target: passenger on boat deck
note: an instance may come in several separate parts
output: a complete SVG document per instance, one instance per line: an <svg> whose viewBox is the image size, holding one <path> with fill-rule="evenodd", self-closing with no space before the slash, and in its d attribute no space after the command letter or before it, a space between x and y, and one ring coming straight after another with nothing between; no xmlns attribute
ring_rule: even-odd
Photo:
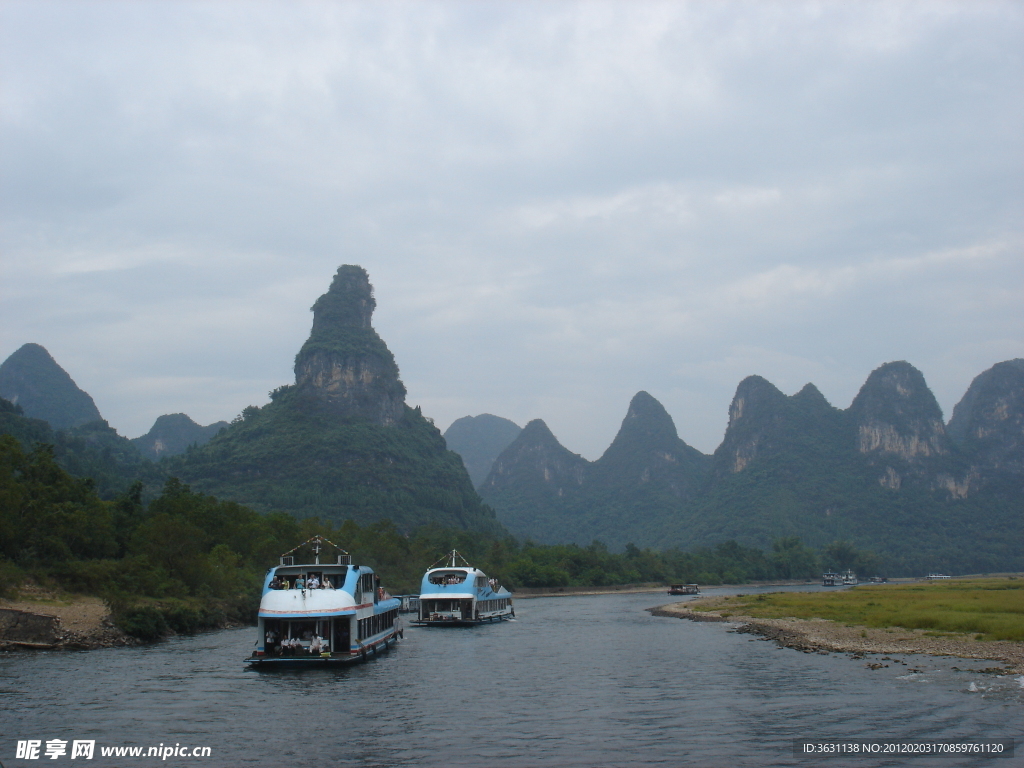
<svg viewBox="0 0 1024 768"><path fill-rule="evenodd" d="M323 580L322 588L327 589L334 589L334 586L329 577L325 576Z"/></svg>
<svg viewBox="0 0 1024 768"><path fill-rule="evenodd" d="M310 648L310 652L318 655L321 651L322 645L322 640L318 635L314 635L311 642Z"/></svg>
<svg viewBox="0 0 1024 768"><path fill-rule="evenodd" d="M307 583L307 588L312 589L316 589L320 588L320 584L319 580L316 575L313 575Z"/></svg>
<svg viewBox="0 0 1024 768"><path fill-rule="evenodd" d="M269 586L272 589L283 589L281 580L279 576L275 575L274 579L271 582Z"/></svg>
<svg viewBox="0 0 1024 768"><path fill-rule="evenodd" d="M295 582L295 588L300 590L305 589L305 581L303 577L299 575Z"/></svg>

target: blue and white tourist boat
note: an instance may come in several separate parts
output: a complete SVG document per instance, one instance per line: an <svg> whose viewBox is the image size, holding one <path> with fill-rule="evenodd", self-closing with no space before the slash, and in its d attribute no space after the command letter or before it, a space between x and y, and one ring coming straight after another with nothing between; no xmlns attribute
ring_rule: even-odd
<svg viewBox="0 0 1024 768"><path fill-rule="evenodd" d="M466 626L514 618L512 595L506 588L499 586L482 571L472 566L454 550L443 558L446 564L440 567L430 566L422 578L418 619L412 623L422 626Z"/></svg>
<svg viewBox="0 0 1024 768"><path fill-rule="evenodd" d="M281 556L279 564L268 571L259 610L256 648L246 661L254 667L267 668L286 666L332 665L364 660L390 648L404 633L398 614L401 601L390 596L381 586L379 577L367 566L353 565L349 553L320 536L314 537ZM321 562L320 554L326 544L338 551L328 562ZM294 553L306 549L313 555L304 561Z"/></svg>

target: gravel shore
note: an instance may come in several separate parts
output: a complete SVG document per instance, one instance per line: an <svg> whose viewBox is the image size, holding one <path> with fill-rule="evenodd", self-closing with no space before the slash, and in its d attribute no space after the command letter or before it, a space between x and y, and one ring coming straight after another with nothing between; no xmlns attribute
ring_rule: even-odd
<svg viewBox="0 0 1024 768"><path fill-rule="evenodd" d="M726 622L739 625L738 631L760 635L773 640L781 646L808 652L839 652L862 656L866 654L924 654L1001 662L1008 665L1008 672L1024 674L1024 643L1007 641L978 641L966 636L926 636L924 630L911 630L898 627L880 628L848 626L824 619L762 619L730 613L732 606L722 597L701 597L648 609L654 615L699 621ZM702 610L694 611L698 605Z"/></svg>

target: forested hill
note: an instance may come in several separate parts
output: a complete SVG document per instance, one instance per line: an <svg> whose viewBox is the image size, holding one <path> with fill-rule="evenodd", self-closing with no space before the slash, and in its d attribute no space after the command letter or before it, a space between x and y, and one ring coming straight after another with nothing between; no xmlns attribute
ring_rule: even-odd
<svg viewBox="0 0 1024 768"><path fill-rule="evenodd" d="M164 414L156 419L148 433L131 441L146 458L154 460L183 453L191 445L203 445L228 425L227 421L221 421L202 427L184 413Z"/></svg>
<svg viewBox="0 0 1024 768"><path fill-rule="evenodd" d="M103 420L89 422L81 426L55 430L44 420L26 416L21 406L0 397L0 435L8 435L17 440L24 450L28 451L39 445L49 445L55 463L74 476L88 479L99 496L109 500L124 492L137 482L141 482L150 492L155 492L166 478L157 466L143 457L130 440L120 435Z"/></svg>
<svg viewBox="0 0 1024 768"><path fill-rule="evenodd" d="M267 405L246 407L240 417L207 444L167 460L167 469L199 490L261 510L284 510L301 517L314 516L339 522L348 518L362 524L387 518L406 531L428 523L497 534L502 530L493 513L477 495L459 456L448 450L440 433L422 413L404 402L405 392L394 357L370 323L375 301L368 276L360 266L340 266L329 290L315 302L312 332L295 359L295 383L275 389Z"/></svg>
<svg viewBox="0 0 1024 768"><path fill-rule="evenodd" d="M58 364L44 347L33 343L27 343L10 355L0 366L0 396L19 406L27 417L45 420L53 429L58 430L74 427L101 420L101 416L91 396L79 388L68 373Z"/></svg>
<svg viewBox="0 0 1024 768"><path fill-rule="evenodd" d="M904 361L885 364L871 374L848 410L835 409L812 384L789 397L760 376L747 377L736 389L725 439L710 458L674 444L675 431L666 415L639 394L629 410L646 402L646 428L629 437L629 416L612 446L598 462L590 463L563 448L548 430L525 430L495 463L480 492L514 533L542 542L632 541L641 546L701 546L732 539L746 545L765 547L777 539L798 535L814 548L842 538L879 554L894 572L1024 570L1024 408L1024 361L1000 363L977 377L947 425L920 371Z"/></svg>

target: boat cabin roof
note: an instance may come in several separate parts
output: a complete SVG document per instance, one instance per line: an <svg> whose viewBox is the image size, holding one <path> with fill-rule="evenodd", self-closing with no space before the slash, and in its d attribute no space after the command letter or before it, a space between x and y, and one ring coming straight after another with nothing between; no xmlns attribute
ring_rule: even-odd
<svg viewBox="0 0 1024 768"><path fill-rule="evenodd" d="M346 565L328 564L301 564L297 565L281 565L274 567L274 573L278 575L297 575L311 572L329 574L346 574L350 567ZM365 567L351 566L353 569L363 573L372 573L371 569Z"/></svg>
<svg viewBox="0 0 1024 768"><path fill-rule="evenodd" d="M448 567L429 570L426 575L429 581L434 584L457 583L462 583L474 576L484 576L484 573L474 568L454 568Z"/></svg>

